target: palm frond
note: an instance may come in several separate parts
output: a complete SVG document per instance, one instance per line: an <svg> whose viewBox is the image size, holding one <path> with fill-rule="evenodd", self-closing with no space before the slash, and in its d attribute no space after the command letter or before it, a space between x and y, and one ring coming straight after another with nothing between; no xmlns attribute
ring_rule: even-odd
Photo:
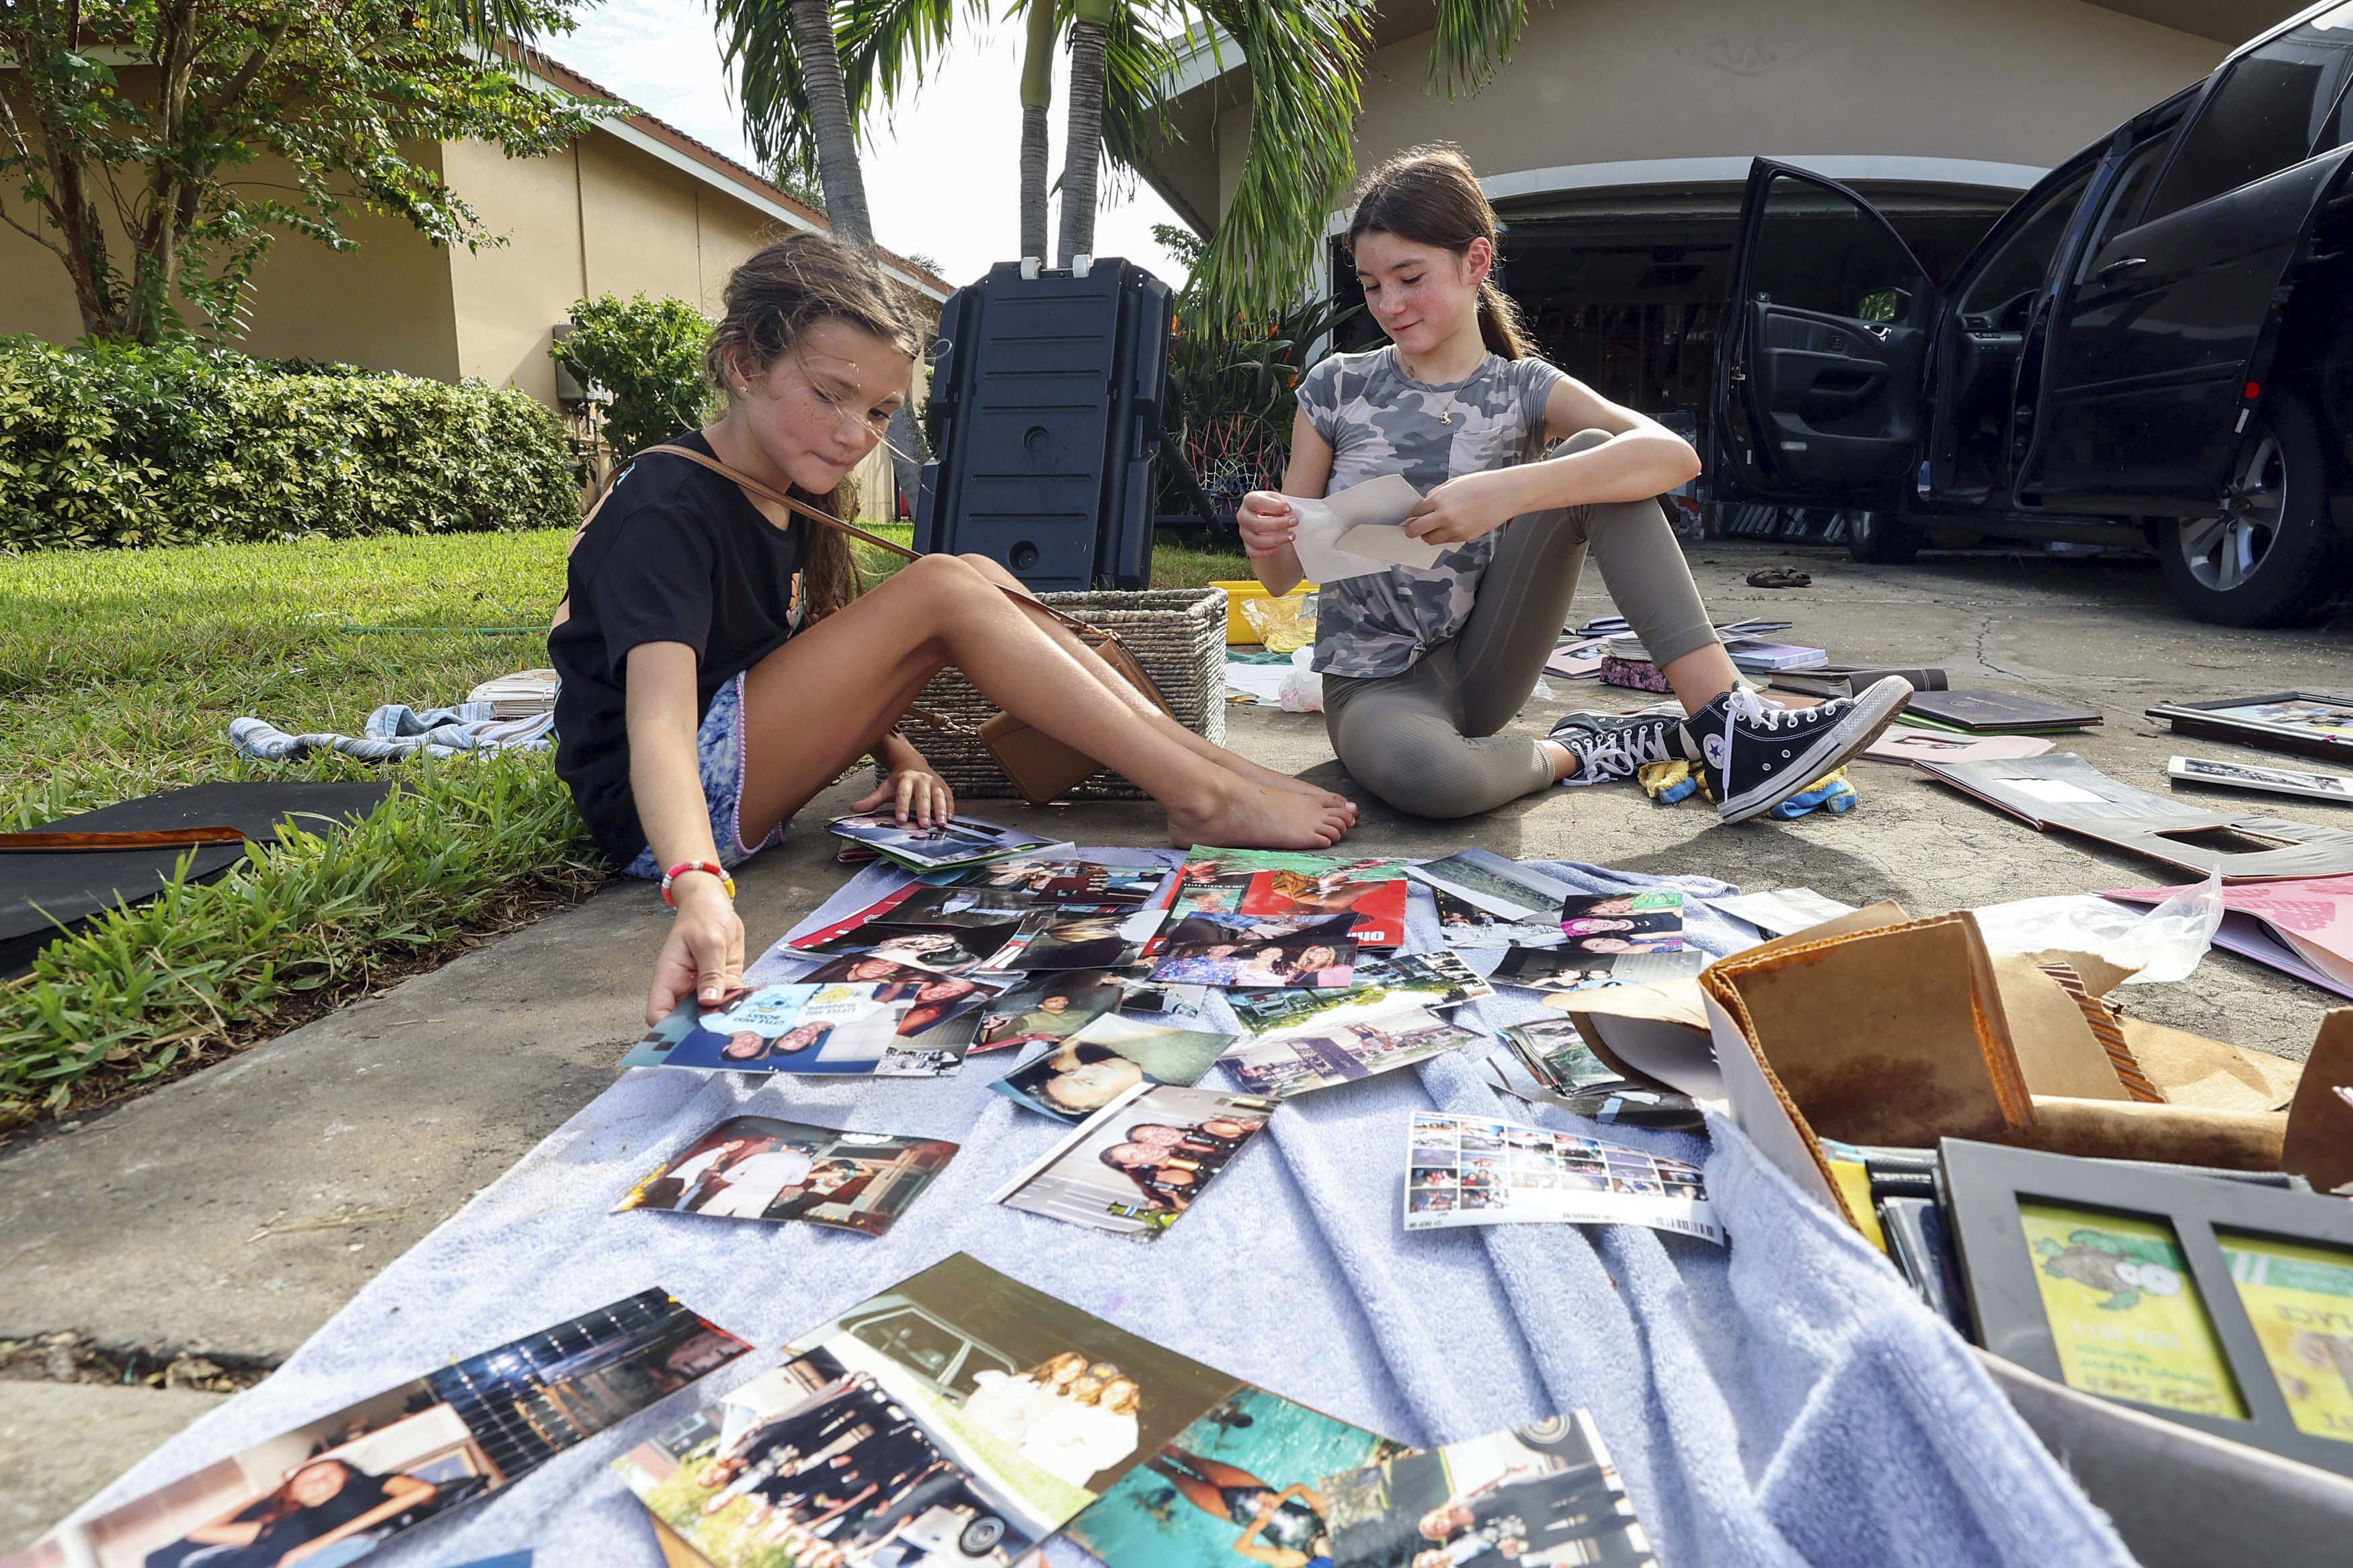
<svg viewBox="0 0 2353 1568"><path fill-rule="evenodd" d="M1482 89L1504 63L1525 31L1528 19L1528 0L1437 0L1429 65L1429 87L1444 90L1450 100L1474 94Z"/></svg>
<svg viewBox="0 0 2353 1568"><path fill-rule="evenodd" d="M1365 53L1369 40L1369 11L1352 0L1294 0L1281 6L1238 0L1167 0L1163 12L1184 11L1198 26L1223 30L1249 64L1253 96L1248 145L1235 192L1194 280L1212 313L1259 313L1297 295L1321 251L1326 217L1343 200L1354 171L1353 129L1358 110Z"/></svg>
<svg viewBox="0 0 2353 1568"><path fill-rule="evenodd" d="M1161 88L1180 65L1181 56L1175 41L1158 32L1146 7L1133 4L1121 6L1106 37L1103 142L1113 186L1107 194L1116 201L1132 196L1141 169L1154 142L1172 134Z"/></svg>
<svg viewBox="0 0 2353 1568"><path fill-rule="evenodd" d="M546 7L528 0L427 0L418 9L427 26L447 27L469 43L489 50L500 50L511 42L528 46L536 41L549 18Z"/></svg>
<svg viewBox="0 0 2353 1568"><path fill-rule="evenodd" d="M816 151L807 107L807 92L793 39L789 0L714 0L714 13L724 61L735 68L746 136L761 163L810 170L816 168Z"/></svg>

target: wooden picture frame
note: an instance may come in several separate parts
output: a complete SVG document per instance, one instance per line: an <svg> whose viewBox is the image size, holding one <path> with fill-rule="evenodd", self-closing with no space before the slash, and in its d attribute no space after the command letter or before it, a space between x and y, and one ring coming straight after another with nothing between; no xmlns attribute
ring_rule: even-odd
<svg viewBox="0 0 2353 1568"><path fill-rule="evenodd" d="M2287 691L2218 700L2161 704L2146 710L2148 717L2167 721L2177 732L2228 740L2273 750L2340 760L2353 758L2353 736L2337 738L2232 711L2283 703L2315 703L2342 711L2348 724L2353 724L2353 698L2301 691Z"/></svg>
<svg viewBox="0 0 2353 1568"><path fill-rule="evenodd" d="M1937 1186L1949 1217L1979 1342L1987 1351L2052 1381L2135 1406L2151 1415L2337 1474L2353 1476L2353 1421L2337 1437L2311 1430L2327 1399L2293 1407L2243 1294L2218 1232L2234 1243L2269 1250L2316 1249L2337 1254L2353 1269L2353 1205L2340 1198L2120 1162L2089 1160L1948 1138L1938 1146ZM2129 1397L2071 1376L2053 1326L2051 1279L2084 1283L2070 1268L2075 1247L2053 1254L2051 1241L2031 1241L2023 1205L2065 1210L2125 1228L2169 1228L2187 1278L2168 1285L2163 1270L2135 1263L2131 1279L2158 1297L2178 1297L2184 1283L2194 1290L2211 1331L2212 1346L2189 1346L2188 1361L2205 1355L2228 1373L2244 1417L2200 1413L2183 1405ZM2075 1348L2081 1355L2143 1353L2137 1343L2150 1338L2146 1325L2126 1310L2111 1321L2083 1323ZM2337 1336L2353 1335L2353 1296L2346 1296L2340 1322L2329 1324ZM2334 1372L2353 1391L2353 1363L2339 1360ZM2324 1372L2332 1346L2316 1339ZM2079 1349L2084 1333L2112 1341ZM2119 1289L2105 1280L2087 1287L2092 1293Z"/></svg>

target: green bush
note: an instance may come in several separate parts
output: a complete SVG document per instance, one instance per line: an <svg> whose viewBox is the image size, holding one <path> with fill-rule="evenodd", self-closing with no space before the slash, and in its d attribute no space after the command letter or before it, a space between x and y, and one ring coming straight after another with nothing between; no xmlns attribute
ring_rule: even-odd
<svg viewBox="0 0 2353 1568"><path fill-rule="evenodd" d="M551 345L550 354L585 384L592 384L611 396L604 415L604 435L617 459L702 424L712 395L702 371L702 353L713 323L688 302L673 298L650 299L641 292L626 302L610 294L576 302L569 313L575 331Z"/></svg>
<svg viewBox="0 0 2353 1568"><path fill-rule="evenodd" d="M66 349L18 336L0 339L0 550L264 541L314 535L419 534L558 526L577 521L579 499L562 423L533 397L470 379L454 385L418 377L354 372L348 367L293 373L238 354L183 345L156 348L108 344Z"/></svg>

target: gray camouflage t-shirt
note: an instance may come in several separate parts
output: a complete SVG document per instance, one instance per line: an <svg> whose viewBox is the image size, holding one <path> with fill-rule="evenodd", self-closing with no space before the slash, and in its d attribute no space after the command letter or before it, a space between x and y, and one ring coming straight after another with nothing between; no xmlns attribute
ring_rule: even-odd
<svg viewBox="0 0 2353 1568"><path fill-rule="evenodd" d="M1364 353L1331 355L1309 371L1297 391L1299 404L1335 454L1327 496L1389 473L1401 474L1424 494L1450 478L1509 467L1538 457L1545 446L1545 411L1552 388L1568 377L1542 359L1506 360L1492 353L1461 382L1434 387L1412 381L1399 369L1393 346ZM1430 649L1456 636L1468 617L1497 538L1493 532L1443 553L1428 570L1401 566L1320 586L1314 669L1348 677L1385 677L1405 672Z"/></svg>

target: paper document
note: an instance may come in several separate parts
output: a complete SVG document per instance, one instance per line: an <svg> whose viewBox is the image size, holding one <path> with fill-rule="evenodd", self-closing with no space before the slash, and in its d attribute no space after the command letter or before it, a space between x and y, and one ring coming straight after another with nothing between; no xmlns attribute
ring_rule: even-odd
<svg viewBox="0 0 2353 1568"><path fill-rule="evenodd" d="M1395 564L1428 569L1447 547L1425 543L1405 533L1398 524L1423 498L1403 476L1392 474L1361 483L1325 500L1286 497L1300 518L1294 544L1307 578L1319 584L1385 572Z"/></svg>

